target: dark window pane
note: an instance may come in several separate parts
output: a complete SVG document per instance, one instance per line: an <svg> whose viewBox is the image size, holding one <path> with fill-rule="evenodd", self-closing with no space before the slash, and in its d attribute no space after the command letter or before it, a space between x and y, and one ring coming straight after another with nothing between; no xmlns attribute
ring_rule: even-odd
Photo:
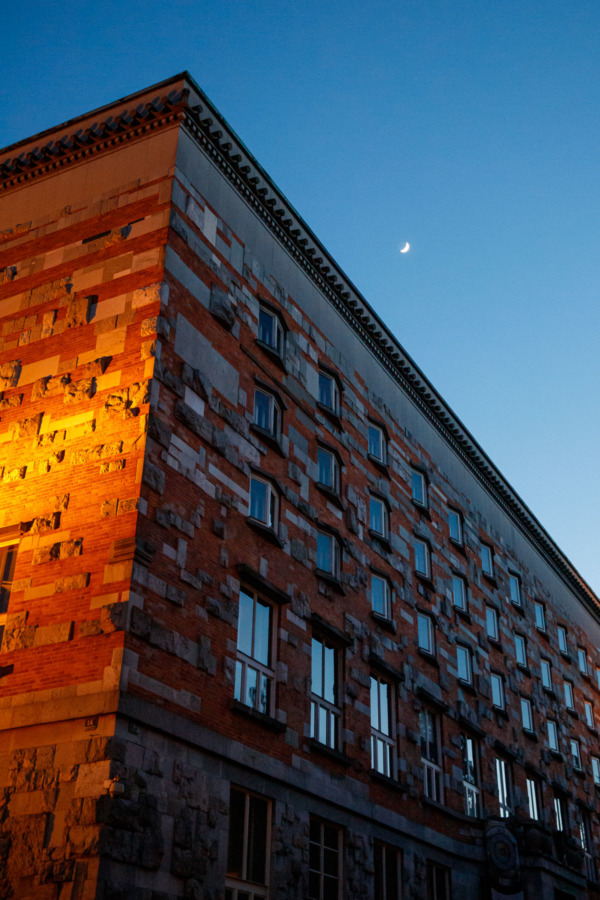
<svg viewBox="0 0 600 900"><path fill-rule="evenodd" d="M231 875L243 877L244 818L245 810L245 797L243 793L232 788L230 799L230 807L228 853L227 873Z"/></svg>
<svg viewBox="0 0 600 900"><path fill-rule="evenodd" d="M266 880L267 830L268 805L266 801L260 798L251 796L249 800L248 849L247 871L249 880L263 884Z"/></svg>

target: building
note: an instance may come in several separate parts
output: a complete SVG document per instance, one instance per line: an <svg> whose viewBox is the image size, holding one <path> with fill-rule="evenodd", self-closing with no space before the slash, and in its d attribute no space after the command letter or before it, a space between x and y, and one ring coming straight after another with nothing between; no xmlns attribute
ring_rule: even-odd
<svg viewBox="0 0 600 900"><path fill-rule="evenodd" d="M2 570L0 688L0 896L17 900L327 900L489 898L597 898L600 772L600 615L596 596L189 76L185 73L9 148L1 154L0 245L0 558Z"/></svg>

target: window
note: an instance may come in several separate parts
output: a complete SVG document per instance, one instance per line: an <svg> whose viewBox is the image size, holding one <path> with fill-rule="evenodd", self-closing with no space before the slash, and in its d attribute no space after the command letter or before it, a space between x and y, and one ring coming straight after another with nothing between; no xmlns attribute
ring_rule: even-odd
<svg viewBox="0 0 600 900"><path fill-rule="evenodd" d="M374 895L377 900L401 900L401 869L402 863L401 852L394 847L380 843L376 841L374 845Z"/></svg>
<svg viewBox="0 0 600 900"><path fill-rule="evenodd" d="M547 720L548 739L550 751L559 752L559 748L558 731L556 722L552 720Z"/></svg>
<svg viewBox="0 0 600 900"><path fill-rule="evenodd" d="M600 690L600 668L596 668L596 675L597 685Z"/></svg>
<svg viewBox="0 0 600 900"><path fill-rule="evenodd" d="M522 606L521 582L519 576L509 573L510 598L512 603L516 606Z"/></svg>
<svg viewBox="0 0 600 900"><path fill-rule="evenodd" d="M317 535L317 569L324 573L328 574L335 578L339 578L340 570L340 553L339 544L336 537L332 534L325 532L319 531Z"/></svg>
<svg viewBox="0 0 600 900"><path fill-rule="evenodd" d="M415 561L415 571L420 574L428 578L430 577L430 552L428 544L421 540L415 539L414 543Z"/></svg>
<svg viewBox="0 0 600 900"><path fill-rule="evenodd" d="M228 852L227 857L226 900L266 900L268 877L270 804L265 798L231 787L230 794Z"/></svg>
<svg viewBox="0 0 600 900"><path fill-rule="evenodd" d="M564 680L564 690L565 704L567 709L574 710L574 703L573 686L571 682Z"/></svg>
<svg viewBox="0 0 600 900"><path fill-rule="evenodd" d="M13 542L0 546L0 646L1 648L4 630L14 575L17 554L18 544Z"/></svg>
<svg viewBox="0 0 600 900"><path fill-rule="evenodd" d="M578 647L577 652L578 664L579 670L582 674L587 675L588 673L587 654L585 648Z"/></svg>
<svg viewBox="0 0 600 900"><path fill-rule="evenodd" d="M427 862L427 896L428 900L450 900L451 894L451 877L450 870L446 867L429 860Z"/></svg>
<svg viewBox="0 0 600 900"><path fill-rule="evenodd" d="M279 436L281 428L281 412L278 404L273 395L261 389L255 389L254 398L254 411L253 424L265 432L277 438Z"/></svg>
<svg viewBox="0 0 600 900"><path fill-rule="evenodd" d="M545 608L543 604L537 601L534 603L535 617L535 623L537 628L542 631L546 631L546 625Z"/></svg>
<svg viewBox="0 0 600 900"><path fill-rule="evenodd" d="M472 684L473 680L472 662L471 651L463 645L457 644L457 675L458 679L468 684Z"/></svg>
<svg viewBox="0 0 600 900"><path fill-rule="evenodd" d="M452 585L453 603L456 608L466 612L467 608L467 592L465 579L459 575L454 574L452 577Z"/></svg>
<svg viewBox="0 0 600 900"><path fill-rule="evenodd" d="M593 706L591 702L587 700L584 700L584 706L585 720L587 725L591 728L595 728L595 721L594 717Z"/></svg>
<svg viewBox="0 0 600 900"><path fill-rule="evenodd" d="M592 756L591 761L592 770L594 783L600 787L600 758Z"/></svg>
<svg viewBox="0 0 600 900"><path fill-rule="evenodd" d="M328 410L336 414L339 412L339 389L337 381L334 376L323 371L319 371L319 403Z"/></svg>
<svg viewBox="0 0 600 900"><path fill-rule="evenodd" d="M386 578L375 574L371 574L371 597L372 611L388 619L391 619L391 590L389 582Z"/></svg>
<svg viewBox="0 0 600 900"><path fill-rule="evenodd" d="M420 710L419 717L421 748L421 756L424 769L424 790L425 796L432 800L442 802L442 778L439 725L438 717L429 710Z"/></svg>
<svg viewBox="0 0 600 900"><path fill-rule="evenodd" d="M521 698L521 710L523 729L529 732L533 732L533 719L531 701L526 698Z"/></svg>
<svg viewBox="0 0 600 900"><path fill-rule="evenodd" d="M560 652L566 655L568 654L567 633L566 628L559 625L557 628L558 644Z"/></svg>
<svg viewBox="0 0 600 900"><path fill-rule="evenodd" d="M526 639L520 634L515 634L515 651L517 664L522 667L527 667Z"/></svg>
<svg viewBox="0 0 600 900"><path fill-rule="evenodd" d="M275 313L260 305L259 311L258 330L258 341L275 351L280 357L283 353L284 334L280 319Z"/></svg>
<svg viewBox="0 0 600 900"><path fill-rule="evenodd" d="M541 807L540 798L541 794L539 785L535 778L527 777L527 793L529 817L534 820L539 820Z"/></svg>
<svg viewBox="0 0 600 900"><path fill-rule="evenodd" d="M584 865L586 878L591 881L596 881L596 873L594 859L592 853L590 818L588 813L581 809L579 810L579 834L580 844L584 854Z"/></svg>
<svg viewBox="0 0 600 900"><path fill-rule="evenodd" d="M450 540L457 544L463 545L463 530L462 515L457 511L449 508L448 513L449 532Z"/></svg>
<svg viewBox="0 0 600 900"><path fill-rule="evenodd" d="M495 708L503 710L505 709L505 703L503 681L502 676L492 672L490 676L492 696L492 703Z"/></svg>
<svg viewBox="0 0 600 900"><path fill-rule="evenodd" d="M371 675L370 682L371 753L371 768L388 777L395 777L395 743L393 732L392 686L377 675Z"/></svg>
<svg viewBox="0 0 600 900"><path fill-rule="evenodd" d="M435 651L434 628L432 619L428 615L419 613L417 617L418 631L418 648L429 654L433 655Z"/></svg>
<svg viewBox="0 0 600 900"><path fill-rule="evenodd" d="M323 447L319 446L317 452L318 474L318 484L326 488L336 494L339 494L340 488L340 468L339 461L335 453Z"/></svg>
<svg viewBox="0 0 600 900"><path fill-rule="evenodd" d="M412 498L413 502L423 507L427 507L427 484L425 476L423 473L417 470L412 470L411 479Z"/></svg>
<svg viewBox="0 0 600 900"><path fill-rule="evenodd" d="M564 798L555 791L553 799L553 802L556 830L563 832L568 830L567 810Z"/></svg>
<svg viewBox="0 0 600 900"><path fill-rule="evenodd" d="M386 443L385 434L382 428L370 422L368 428L368 452L369 456L381 463L385 464L386 460Z"/></svg>
<svg viewBox="0 0 600 900"><path fill-rule="evenodd" d="M341 842L341 832L338 827L311 816L309 830L309 873L308 900L339 900L340 896Z"/></svg>
<svg viewBox="0 0 600 900"><path fill-rule="evenodd" d="M487 576L493 577L494 573L493 554L492 547L487 544L482 542L480 545L480 549L482 570Z"/></svg>
<svg viewBox="0 0 600 900"><path fill-rule="evenodd" d="M378 497L370 496L369 501L369 529L375 534L387 539L389 530L388 525L388 512L386 504L384 500Z"/></svg>
<svg viewBox="0 0 600 900"><path fill-rule="evenodd" d="M496 783L498 794L499 812L500 818L508 818L511 814L510 785L508 763L503 759L497 756L495 761L496 775Z"/></svg>
<svg viewBox="0 0 600 900"><path fill-rule="evenodd" d="M498 614L495 608L486 605L486 631L488 638L495 641L499 641L499 633Z"/></svg>
<svg viewBox="0 0 600 900"><path fill-rule="evenodd" d="M552 690L552 682L551 663L547 660L542 658L540 662L541 664L541 673L542 683L543 687L547 690Z"/></svg>
<svg viewBox="0 0 600 900"><path fill-rule="evenodd" d="M581 764L580 745L578 739L570 739L571 761L574 768L580 770L582 768Z"/></svg>
<svg viewBox="0 0 600 900"><path fill-rule="evenodd" d="M475 740L471 737L465 734L461 734L460 738L462 757L463 781L463 785L465 797L465 811L467 815L474 817L480 817L480 797L479 780L478 749Z"/></svg>
<svg viewBox="0 0 600 900"><path fill-rule="evenodd" d="M235 676L235 699L261 713L269 714L271 710L274 679L274 673L272 663L272 607L256 595L241 588L239 602L237 656Z"/></svg>
<svg viewBox="0 0 600 900"><path fill-rule="evenodd" d="M276 529L278 518L278 495L272 484L268 481L255 476L251 476L250 481L250 509L249 513L250 517L270 528Z"/></svg>
<svg viewBox="0 0 600 900"><path fill-rule="evenodd" d="M336 750L339 746L339 729L341 718L341 713L338 703L337 650L321 639L313 638L311 648L311 736L314 740Z"/></svg>

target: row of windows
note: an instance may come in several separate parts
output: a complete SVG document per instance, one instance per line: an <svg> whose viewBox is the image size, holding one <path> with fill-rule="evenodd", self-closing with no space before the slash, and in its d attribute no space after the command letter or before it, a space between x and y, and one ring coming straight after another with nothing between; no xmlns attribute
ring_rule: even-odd
<svg viewBox="0 0 600 900"><path fill-rule="evenodd" d="M232 786L230 790L229 827L225 900L266 900L270 881L271 836L274 801L266 797ZM334 823L310 814L308 837L308 879L307 900L341 900L344 895L344 828ZM373 847L373 896L380 900L401 900L403 855L401 849L375 840ZM427 860L427 900L451 900L451 874L449 869L432 860Z"/></svg>

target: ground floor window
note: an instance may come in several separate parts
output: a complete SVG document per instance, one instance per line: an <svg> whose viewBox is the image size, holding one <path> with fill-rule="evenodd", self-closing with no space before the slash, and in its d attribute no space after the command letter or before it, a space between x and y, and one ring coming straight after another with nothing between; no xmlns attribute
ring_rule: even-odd
<svg viewBox="0 0 600 900"><path fill-rule="evenodd" d="M401 852L396 848L382 843L376 842L374 846L374 866L375 870L374 883L375 890L374 897L378 900L401 900L402 895L401 884L402 862Z"/></svg>
<svg viewBox="0 0 600 900"><path fill-rule="evenodd" d="M341 829L334 825L311 815L310 821L309 842L309 881L308 900L341 900Z"/></svg>
<svg viewBox="0 0 600 900"><path fill-rule="evenodd" d="M451 896L451 881L450 870L446 867L429 860L427 862L427 900L450 900Z"/></svg>
<svg viewBox="0 0 600 900"><path fill-rule="evenodd" d="M267 900L269 846L270 840L270 801L265 798L232 786L230 795L228 852L226 887L225 900Z"/></svg>

